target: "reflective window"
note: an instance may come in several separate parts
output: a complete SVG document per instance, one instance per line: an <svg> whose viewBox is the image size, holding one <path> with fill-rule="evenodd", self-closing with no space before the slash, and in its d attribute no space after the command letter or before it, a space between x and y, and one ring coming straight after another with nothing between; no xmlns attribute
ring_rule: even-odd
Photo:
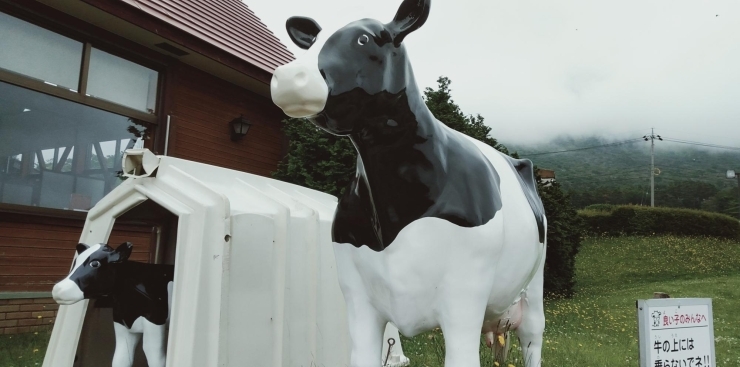
<svg viewBox="0 0 740 367"><path fill-rule="evenodd" d="M88 95L113 102L142 111L154 113L156 99L158 76L157 72L124 59L93 48L91 52L87 90Z"/></svg>
<svg viewBox="0 0 740 367"><path fill-rule="evenodd" d="M129 118L12 85L0 82L0 202L4 203L74 210L88 210L106 194L122 182L118 174L121 169L121 152L133 146L137 137L145 131L145 123Z"/></svg>
<svg viewBox="0 0 740 367"><path fill-rule="evenodd" d="M74 90L78 90L83 49L83 43L68 38L0 12L0 68L31 77L42 81Z"/></svg>

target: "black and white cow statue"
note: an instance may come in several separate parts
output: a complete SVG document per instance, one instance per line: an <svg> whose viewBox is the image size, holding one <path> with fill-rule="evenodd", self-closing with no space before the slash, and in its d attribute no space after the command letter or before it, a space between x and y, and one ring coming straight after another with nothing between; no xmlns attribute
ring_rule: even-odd
<svg viewBox="0 0 740 367"><path fill-rule="evenodd" d="M351 367L379 366L385 322L392 321L403 335L411 336L440 326L444 333L446 344L445 367L479 366L479 344L481 331L491 339L503 319L517 314L516 324L527 367L539 366L545 321L543 306L543 273L546 237L546 220L542 203L538 196L531 161L513 159L476 140L454 131L436 119L424 103L402 40L427 21L431 0L404 0L390 23L369 19L355 21L334 32L323 30L312 18L292 17L286 23L292 42L308 51L296 60L276 69L270 86L273 101L290 117L304 117L331 134L348 136L358 151L356 176L339 201L332 230L339 280L346 302L351 340Z"/></svg>
<svg viewBox="0 0 740 367"><path fill-rule="evenodd" d="M111 367L132 367L134 352L143 334L143 348L149 367L164 367L166 358L166 328L169 318L174 270L174 265L150 264L127 261L134 246L128 241L114 249L105 244L97 244L90 246L81 243L77 245L77 255L69 275L53 287L52 295L56 302L62 305L70 305L85 299L99 299L107 296L112 302L112 307L116 345Z"/></svg>

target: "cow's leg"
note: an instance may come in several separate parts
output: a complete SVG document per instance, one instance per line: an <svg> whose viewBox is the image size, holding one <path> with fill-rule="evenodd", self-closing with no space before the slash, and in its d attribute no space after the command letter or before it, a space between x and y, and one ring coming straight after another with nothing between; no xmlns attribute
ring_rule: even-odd
<svg viewBox="0 0 740 367"><path fill-rule="evenodd" d="M141 334L132 332L124 326L114 321L115 340L116 339L115 349L112 363L112 367L130 367L133 365L135 348L141 338Z"/></svg>
<svg viewBox="0 0 740 367"><path fill-rule="evenodd" d="M156 325L147 320L143 320L143 327L144 333L143 342L143 348L149 367L165 367L166 353L166 334L165 325Z"/></svg>
<svg viewBox="0 0 740 367"><path fill-rule="evenodd" d="M455 292L457 297L449 296L440 310L440 324L445 338L445 367L480 367L480 354L479 350L481 330L481 325L483 324L486 301L485 297L470 296L463 293Z"/></svg>
<svg viewBox="0 0 740 367"><path fill-rule="evenodd" d="M353 299L347 301L348 320L351 343L350 367L377 367L381 366L382 362L381 358L383 337L385 328L388 321L381 317L371 304L367 301Z"/></svg>
<svg viewBox="0 0 740 367"><path fill-rule="evenodd" d="M543 299L543 284L544 262L543 261L536 275L530 284L525 296L522 311L522 321L516 331L521 343L522 351L526 367L540 367L541 363L541 352L545 322Z"/></svg>

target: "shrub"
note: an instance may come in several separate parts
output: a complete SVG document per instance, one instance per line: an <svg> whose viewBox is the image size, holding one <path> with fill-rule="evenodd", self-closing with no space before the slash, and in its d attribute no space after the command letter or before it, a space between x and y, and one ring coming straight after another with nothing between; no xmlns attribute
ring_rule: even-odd
<svg viewBox="0 0 740 367"><path fill-rule="evenodd" d="M689 209L658 207L653 208L640 206L615 206L609 211L587 208L578 212L579 217L584 221L586 231L591 234L616 236L625 234L638 235L669 234L683 236L705 236L735 239L740 237L740 222L735 218L721 214Z"/></svg>
<svg viewBox="0 0 740 367"><path fill-rule="evenodd" d="M597 211L601 211L610 212L614 210L616 206L612 204L593 204L583 208L586 210Z"/></svg>
<svg viewBox="0 0 740 367"><path fill-rule="evenodd" d="M575 258L581 245L582 221L571 204L570 197L562 191L559 182L553 182L546 187L539 181L538 190L545 209L547 221L547 249L544 274L544 291L547 296L572 296L575 283Z"/></svg>

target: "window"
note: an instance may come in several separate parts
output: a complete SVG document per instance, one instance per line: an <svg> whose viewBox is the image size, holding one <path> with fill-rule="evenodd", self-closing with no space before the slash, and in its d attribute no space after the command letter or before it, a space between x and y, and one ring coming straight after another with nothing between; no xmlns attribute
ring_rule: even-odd
<svg viewBox="0 0 740 367"><path fill-rule="evenodd" d="M87 90L87 94L142 111L154 113L156 97L158 73L142 66L94 48L91 51Z"/></svg>
<svg viewBox="0 0 740 367"><path fill-rule="evenodd" d="M117 172L121 169L122 151L133 146L138 136L146 131L147 124L137 120L1 82L0 83L0 203L35 206L48 208L88 210L122 181Z"/></svg>
<svg viewBox="0 0 740 367"><path fill-rule="evenodd" d="M0 13L0 64L1 68L36 79L74 90L78 88L80 76L80 68L82 60L83 43L68 38L2 13Z"/></svg>
<svg viewBox="0 0 740 367"><path fill-rule="evenodd" d="M75 101L142 119L151 122L155 121L155 110L159 80L159 72L93 47L88 43L77 41L0 12L0 78L15 83Z"/></svg>
<svg viewBox="0 0 740 367"><path fill-rule="evenodd" d="M150 129L157 120L156 109L159 75L156 71L94 47L89 43L69 38L0 12L0 204L10 204L72 210L88 210L122 182L120 175L122 152L132 147L138 138L153 133Z"/></svg>

